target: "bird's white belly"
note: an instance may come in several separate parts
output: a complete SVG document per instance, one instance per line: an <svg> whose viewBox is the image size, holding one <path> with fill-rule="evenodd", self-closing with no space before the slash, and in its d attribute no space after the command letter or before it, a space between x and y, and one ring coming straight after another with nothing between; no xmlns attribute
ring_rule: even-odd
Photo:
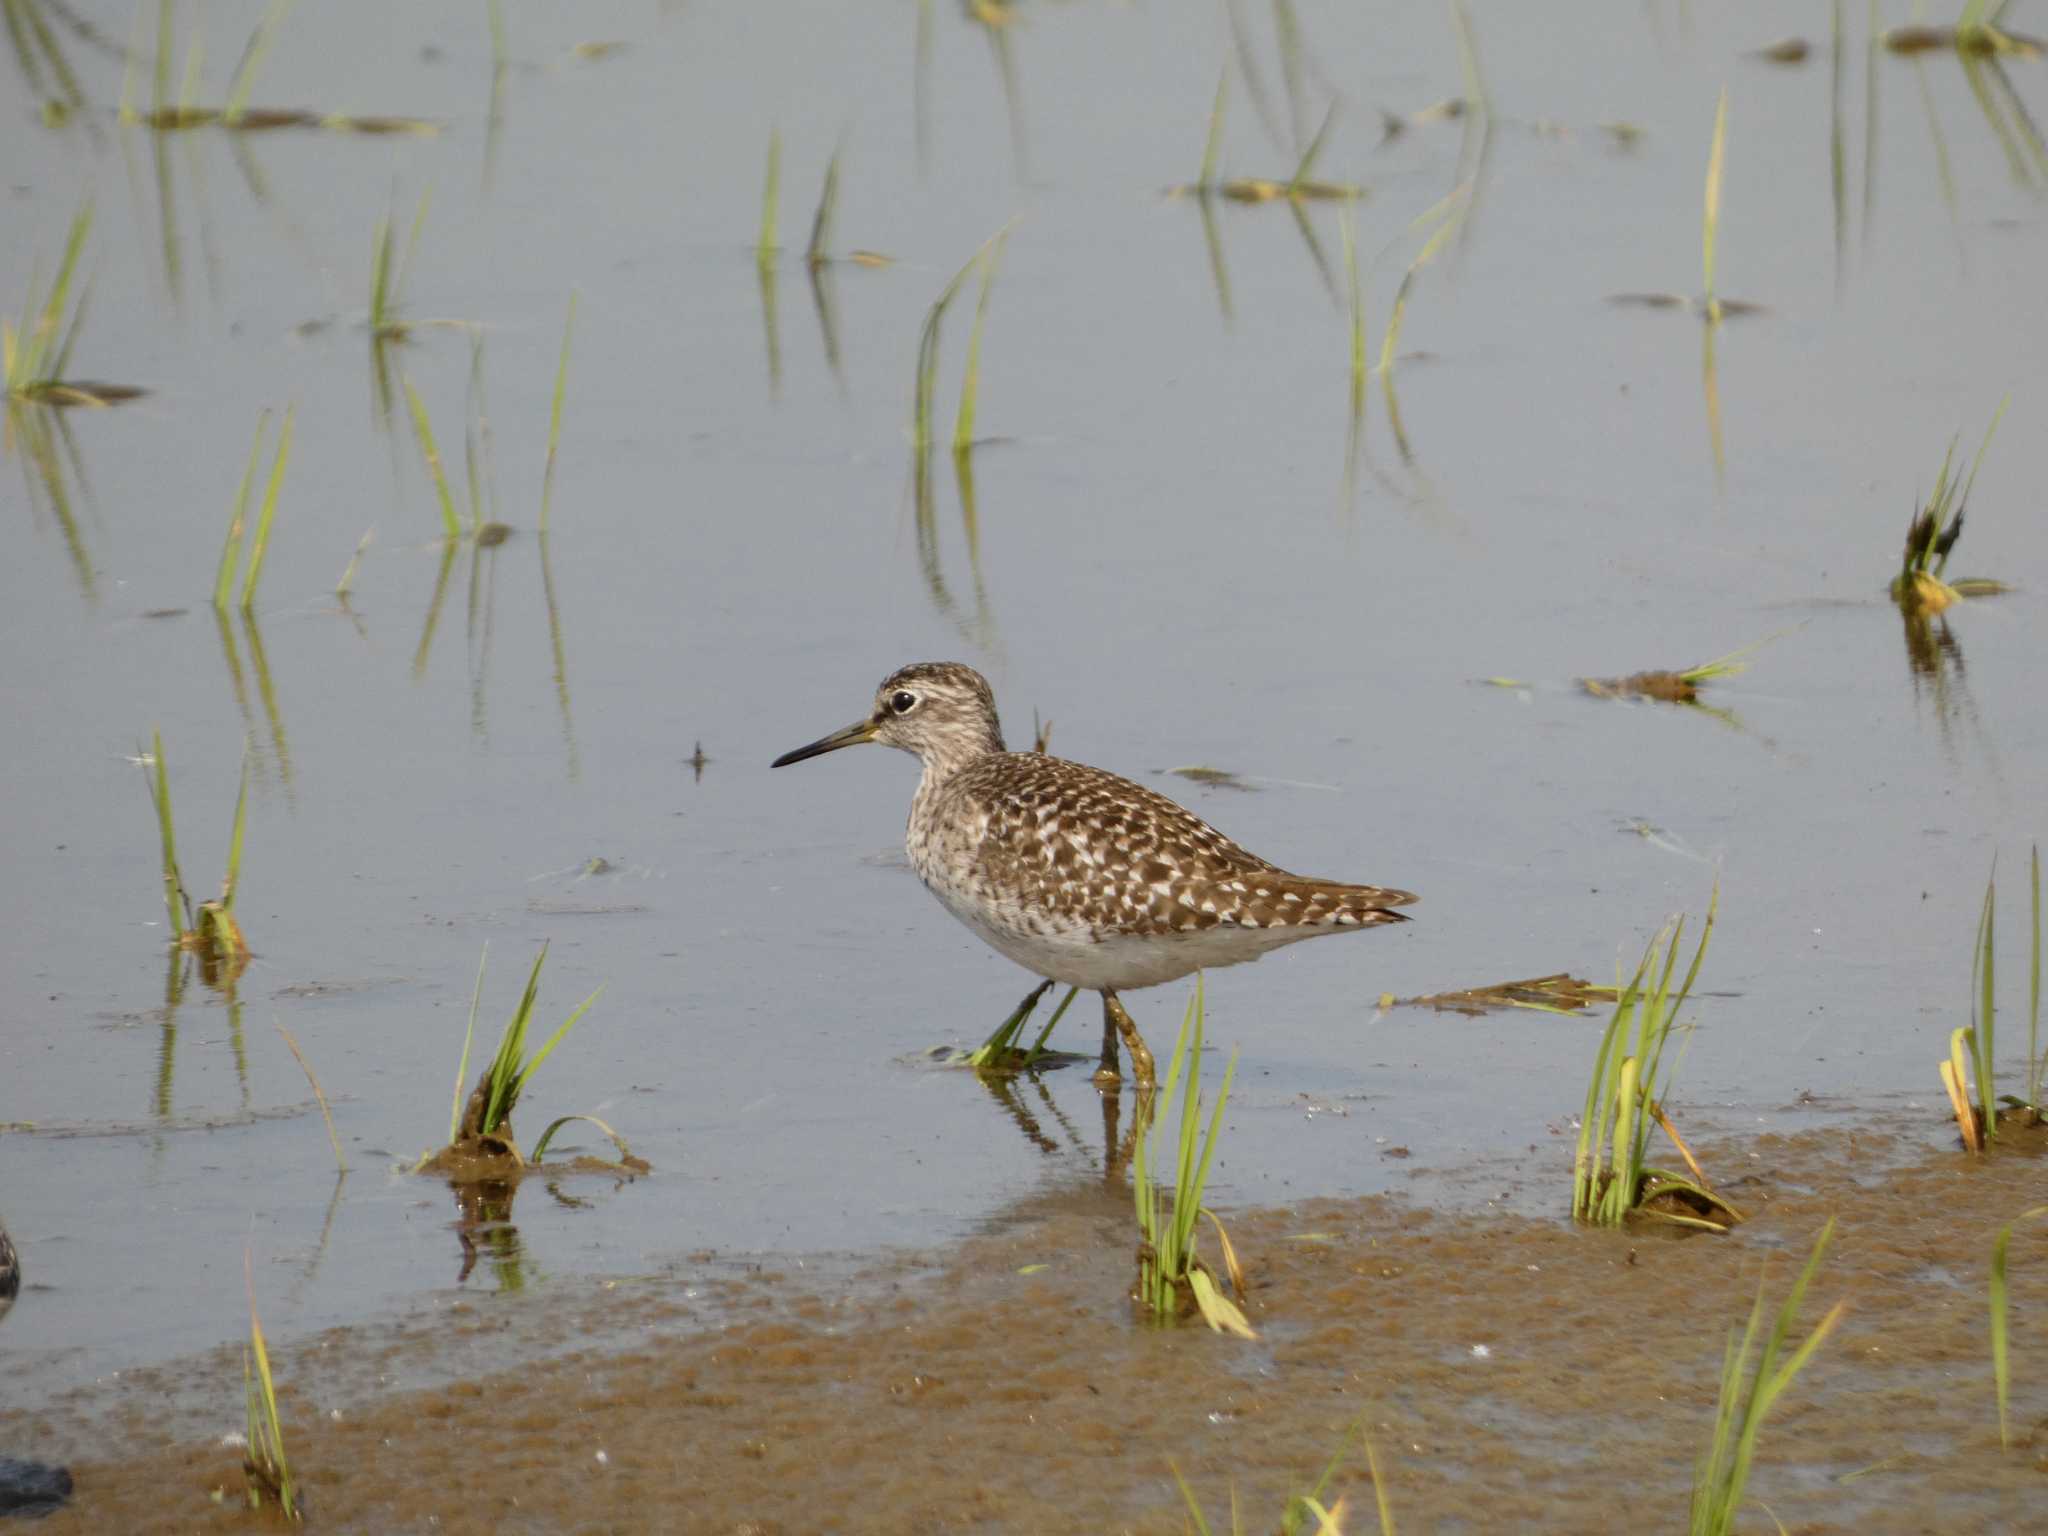
<svg viewBox="0 0 2048 1536"><path fill-rule="evenodd" d="M1203 970L1249 961L1274 948L1314 935L1315 930L1263 930L1220 928L1155 935L1114 934L1099 936L1085 924L1050 916L1021 905L987 904L964 892L932 880L928 886L952 914L996 950L1033 973L1064 985L1094 990L1125 990L1161 984Z"/></svg>

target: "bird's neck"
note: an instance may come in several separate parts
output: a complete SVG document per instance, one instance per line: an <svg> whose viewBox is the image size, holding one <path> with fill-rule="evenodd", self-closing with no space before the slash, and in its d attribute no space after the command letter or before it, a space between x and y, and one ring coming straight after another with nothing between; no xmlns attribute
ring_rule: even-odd
<svg viewBox="0 0 2048 1536"><path fill-rule="evenodd" d="M1006 750L998 723L991 718L979 734L953 737L927 744L921 754L922 775L919 791L920 797L930 795L962 769L988 756L1003 754Z"/></svg>

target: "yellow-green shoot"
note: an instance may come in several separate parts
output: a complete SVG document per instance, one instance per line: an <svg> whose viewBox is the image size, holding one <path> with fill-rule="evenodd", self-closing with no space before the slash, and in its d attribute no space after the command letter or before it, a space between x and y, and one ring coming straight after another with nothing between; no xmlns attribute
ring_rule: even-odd
<svg viewBox="0 0 2048 1536"><path fill-rule="evenodd" d="M1004 240L1015 223L1013 219L999 230L954 274L928 312L920 336L914 393L913 445L921 460L932 444L932 428L941 326L946 311L968 276L998 243Z"/></svg>
<svg viewBox="0 0 2048 1536"><path fill-rule="evenodd" d="M1212 1330L1256 1337L1242 1311L1225 1291L1225 1283L1242 1296L1242 1283L1235 1252L1221 1223L1201 1203L1235 1069L1236 1053L1229 1060L1206 1131L1201 1126L1200 1061L1204 1022L1204 988L1199 972L1165 1080L1161 1102L1170 1105L1179 1086L1181 1098L1171 1201L1154 1176L1154 1125L1144 1124L1134 1142L1133 1189L1141 1241L1136 1298L1155 1319L1168 1322L1179 1316L1184 1291ZM1207 1214L1218 1236L1228 1280L1221 1280L1197 1252L1197 1223ZM1139 1114L1149 1120L1151 1104L1141 1102Z"/></svg>
<svg viewBox="0 0 2048 1536"><path fill-rule="evenodd" d="M2015 1227L2021 1221L2048 1216L2048 1204L2029 1209L2000 1229L1994 1241L1989 1278L1989 1310L1994 1382L2001 1445L2009 1450L2011 1443L2009 1409L2010 1391L2008 1251Z"/></svg>
<svg viewBox="0 0 2048 1536"><path fill-rule="evenodd" d="M2024 1096L1995 1095L1995 1040L1996 998L1995 965L1996 895L1995 862L1986 890L1973 945L1970 1026L1952 1031L1948 1059L1941 1063L1940 1074L1967 1149L1982 1152L1998 1136L1999 1104L2037 1124L2042 1116L2042 1077L2047 1065L2040 1048L2041 904L2039 846L2034 846L2030 862L2029 1032ZM1967 1087L1973 1080L1976 1093L1974 1105Z"/></svg>
<svg viewBox="0 0 2048 1536"><path fill-rule="evenodd" d="M547 533L565 396L578 294L572 290L568 305L553 392L538 528L543 535Z"/></svg>
<svg viewBox="0 0 2048 1536"><path fill-rule="evenodd" d="M825 176L818 205L815 211L806 252L806 265L814 272L831 260L830 243L838 193L841 151L835 148Z"/></svg>
<svg viewBox="0 0 2048 1536"><path fill-rule="evenodd" d="M409 379L402 379L417 442L434 487L441 514L445 539L451 544L460 539L462 530L456 511L454 499L424 401Z"/></svg>
<svg viewBox="0 0 2048 1536"><path fill-rule="evenodd" d="M379 220L374 234L369 307L369 325L373 342L405 341L411 326L402 318L401 307L405 284L420 238L431 192L423 192L413 218L402 259L395 255L395 229L389 213Z"/></svg>
<svg viewBox="0 0 2048 1536"><path fill-rule="evenodd" d="M1399 284L1381 349L1377 370L1384 376L1391 376L1409 295L1418 274L1431 263L1455 234L1464 214L1470 187L1468 183L1457 188L1419 216L1408 227L1409 234L1434 226L1417 256L1409 264ZM1356 344L1362 346L1362 317Z"/></svg>
<svg viewBox="0 0 2048 1536"><path fill-rule="evenodd" d="M971 330L953 441L953 450L956 455L966 452L972 445L978 393L981 340L995 273L1007 235L1006 229L978 257L981 273L980 289L973 324Z"/></svg>
<svg viewBox="0 0 2048 1536"><path fill-rule="evenodd" d="M265 557L292 442L295 407L287 409L256 524L240 598L240 607L246 612L252 608ZM261 413L247 466L237 489L230 526L219 561L212 602L217 611L225 612L244 543L247 504L267 430L269 411Z"/></svg>
<svg viewBox="0 0 2048 1536"><path fill-rule="evenodd" d="M1631 979L1624 986L1598 1049L1582 1117L1574 1164L1573 1213L1575 1219L1596 1226L1620 1226L1634 1214L1711 1232L1725 1232L1741 1215L1707 1187L1664 1114L1660 1099L1668 1080L1663 1058L1679 1012L1696 980L1714 927L1719 892L1715 889L1689 968L1674 993L1673 981L1684 929L1684 916L1672 919L1653 937ZM1649 1163L1648 1138L1655 1124L1662 1124L1688 1162L1692 1180Z"/></svg>
<svg viewBox="0 0 2048 1536"><path fill-rule="evenodd" d="M2031 930L2029 985L2029 1032L2026 1103L2038 1120L2043 1115L2042 1090L2044 1071L2048 1071L2048 1056L2044 1056L2040 1046L2042 922L2040 862L2038 845L2034 845L2030 859Z"/></svg>
<svg viewBox="0 0 2048 1536"><path fill-rule="evenodd" d="M760 230L755 253L758 266L765 269L773 264L778 253L777 237L781 151L781 142L778 130L771 132L764 183Z"/></svg>
<svg viewBox="0 0 2048 1536"><path fill-rule="evenodd" d="M244 1354L247 1442L244 1464L248 1501L252 1509L260 1509L266 1498L275 1502L288 1523L302 1524L293 1477L285 1450L277 1398L265 1339L257 1313L249 1255L245 1252L245 1281L248 1287L250 1318L250 1343Z"/></svg>
<svg viewBox="0 0 2048 1536"><path fill-rule="evenodd" d="M1831 1217L1818 1237L1808 1261L1780 1308L1750 1367L1752 1349L1758 1346L1764 1303L1762 1281L1746 1326L1738 1339L1732 1328L1725 1349L1719 1401L1710 1445L1696 1468L1690 1509L1689 1536L1732 1536L1736 1515L1744 1503L1759 1433L1772 1407L1836 1325L1847 1303L1839 1301L1789 1354L1785 1350L1806 1291L1821 1262L1835 1225Z"/></svg>
<svg viewBox="0 0 2048 1536"><path fill-rule="evenodd" d="M32 281L19 324L10 319L0 320L0 372L8 399L58 404L102 404L132 396L139 391L68 383L63 378L87 308L83 293L75 309L70 307L70 291L92 224L92 209L88 202L74 215L56 277L39 305Z"/></svg>
<svg viewBox="0 0 2048 1536"><path fill-rule="evenodd" d="M150 771L152 800L160 827L164 897L174 947L199 952L207 979L232 981L246 965L249 948L233 915L244 843L248 782L248 754L244 752L226 872L219 897L194 904L183 879L178 862L168 776L160 732L153 732L151 754L143 760Z"/></svg>
<svg viewBox="0 0 2048 1536"><path fill-rule="evenodd" d="M1360 1432L1367 1469L1373 1485L1380 1536L1395 1536L1395 1523L1376 1448L1370 1437L1363 1434L1360 1422L1355 1422L1346 1430L1345 1439L1308 1492L1289 1494L1280 1517L1281 1536L1343 1536L1344 1499L1329 1501L1326 1495L1346 1457L1352 1432ZM1198 1536L1217 1536L1201 1504L1173 1461L1169 1466L1182 1497L1189 1520ZM1231 1491L1231 1536L1245 1536L1246 1528L1233 1484Z"/></svg>
<svg viewBox="0 0 2048 1536"><path fill-rule="evenodd" d="M1728 97L1725 85L1719 95L1705 185L1703 216L1703 306L1708 322L1718 324L1724 316L1715 288L1717 247L1724 172Z"/></svg>

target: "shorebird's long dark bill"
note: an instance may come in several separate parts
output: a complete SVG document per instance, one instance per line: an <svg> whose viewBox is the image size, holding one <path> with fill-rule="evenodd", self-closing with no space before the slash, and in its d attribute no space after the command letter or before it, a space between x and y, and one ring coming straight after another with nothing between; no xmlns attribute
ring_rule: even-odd
<svg viewBox="0 0 2048 1536"><path fill-rule="evenodd" d="M771 768L778 768L843 748L873 741L876 727L871 719L864 719L856 723L782 755L771 764Z"/></svg>

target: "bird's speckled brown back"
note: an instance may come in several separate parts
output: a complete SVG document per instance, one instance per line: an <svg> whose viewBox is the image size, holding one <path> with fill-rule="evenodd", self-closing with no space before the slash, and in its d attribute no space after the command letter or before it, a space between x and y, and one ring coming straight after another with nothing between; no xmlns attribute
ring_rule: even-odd
<svg viewBox="0 0 2048 1536"><path fill-rule="evenodd" d="M985 901L996 895L1035 931L1084 927L1101 936L1186 934L1213 929L1322 931L1404 921L1394 908L1417 899L1405 891L1333 882L1289 873L1255 856L1187 810L1151 789L1095 767L1032 753L1000 753L977 758L920 794L912 812L909 841L912 860L929 885Z"/></svg>

